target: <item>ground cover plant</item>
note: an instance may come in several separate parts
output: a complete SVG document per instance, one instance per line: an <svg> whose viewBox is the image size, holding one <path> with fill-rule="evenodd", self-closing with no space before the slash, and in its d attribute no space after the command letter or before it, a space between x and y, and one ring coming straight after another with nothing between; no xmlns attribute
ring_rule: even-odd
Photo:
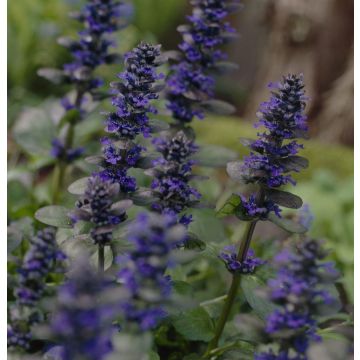
<svg viewBox="0 0 360 360"><path fill-rule="evenodd" d="M242 145L242 155L219 144L199 142L198 127L211 126L209 114L230 115L234 106L214 97L217 78L237 66L228 61L224 45L236 39L237 33L227 18L242 7L237 0L191 0L192 11L178 31L182 39L177 49L165 51L160 44L142 41L125 53L119 54L115 36L131 23L132 5L122 0L87 0L81 10L71 14L81 27L76 38L59 38L59 44L65 46L71 58L61 69L38 68L38 75L69 90L60 100L44 103L42 108L28 110L15 125L12 136L23 151L18 167L9 173L14 182L10 191L17 195L9 208L8 244L8 353L10 359L145 359L217 359L294 360L353 359L351 280L343 275L351 275L351 266L340 261L344 256L321 239L323 228L316 223L312 209L296 192L307 193L307 182L300 177L312 165L304 154L309 140L307 115L306 74L286 74L269 85L268 100L259 105L253 139L236 128L228 134ZM336 235L351 240L348 221L351 216L351 205L343 194L343 207L333 220L343 225ZM115 70L111 84L103 82L102 72L107 66ZM329 187L328 175L318 173L319 183L326 178Z"/></svg>

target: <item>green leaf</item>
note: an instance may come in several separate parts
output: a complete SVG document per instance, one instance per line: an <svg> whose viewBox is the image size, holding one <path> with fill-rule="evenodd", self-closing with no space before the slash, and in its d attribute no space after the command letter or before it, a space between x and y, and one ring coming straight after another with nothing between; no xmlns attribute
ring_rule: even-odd
<svg viewBox="0 0 360 360"><path fill-rule="evenodd" d="M9 254L13 252L21 243L23 239L23 237L22 232L18 229L14 227L8 227L7 232L7 253Z"/></svg>
<svg viewBox="0 0 360 360"><path fill-rule="evenodd" d="M152 119L149 121L149 125L152 133L154 133L162 131L169 129L169 125L167 122L160 120L156 119Z"/></svg>
<svg viewBox="0 0 360 360"><path fill-rule="evenodd" d="M94 244L92 239L89 234L76 235L72 235L71 230L62 228L60 228L57 233L56 240L60 247L63 251L70 259L75 261L81 254L85 254L90 257L98 251L98 246Z"/></svg>
<svg viewBox="0 0 360 360"><path fill-rule="evenodd" d="M302 199L300 197L289 192L278 190L272 189L270 189L266 191L268 198L277 204L281 206L294 209L298 209L302 207L303 203Z"/></svg>
<svg viewBox="0 0 360 360"><path fill-rule="evenodd" d="M149 360L161 360L160 357L156 352L152 351L149 353Z"/></svg>
<svg viewBox="0 0 360 360"><path fill-rule="evenodd" d="M173 325L178 332L188 340L197 341L210 341L214 336L214 326L212 321L210 317L206 311L202 308L198 307L175 317L173 321Z"/></svg>
<svg viewBox="0 0 360 360"><path fill-rule="evenodd" d="M185 246L186 249L203 251L206 247L206 243L198 238L196 234L188 233L188 237L186 241Z"/></svg>
<svg viewBox="0 0 360 360"><path fill-rule="evenodd" d="M199 151L191 159L195 160L198 165L209 167L225 167L228 162L237 158L238 154L230 149L224 147L212 145L205 145L200 147Z"/></svg>
<svg viewBox="0 0 360 360"><path fill-rule="evenodd" d="M235 194L232 194L226 201L224 205L218 210L217 215L219 218L227 216L232 215L235 213L236 208L238 208L241 203L241 199L239 195Z"/></svg>
<svg viewBox="0 0 360 360"><path fill-rule="evenodd" d="M28 238L32 236L34 231L33 226L33 220L29 217L25 217L21 219L10 224L7 229L7 250L8 254L9 254L18 248L24 238Z"/></svg>
<svg viewBox="0 0 360 360"><path fill-rule="evenodd" d="M210 112L221 115L229 115L235 112L235 107L232 105L226 102L219 100L209 100L201 103L201 107Z"/></svg>
<svg viewBox="0 0 360 360"><path fill-rule="evenodd" d="M59 129L60 129L66 124L75 124L80 120L81 116L80 111L76 109L70 109L72 110L68 110L61 119L58 125Z"/></svg>
<svg viewBox="0 0 360 360"><path fill-rule="evenodd" d="M186 295L191 296L193 292L193 290L192 286L188 283L184 281L178 280L174 280L173 283L173 287L176 293L182 295Z"/></svg>
<svg viewBox="0 0 360 360"><path fill-rule="evenodd" d="M201 240L207 244L212 243L218 243L225 239L225 229L223 224L221 220L216 217L216 212L212 209L192 209L193 221L189 227L189 232L197 236L197 238Z"/></svg>
<svg viewBox="0 0 360 360"><path fill-rule="evenodd" d="M266 319L266 317L276 309L275 305L268 300L264 294L260 294L259 291L267 285L264 282L256 276L252 275L246 275L241 278L241 287L243 291L247 301L252 308L258 316L262 319Z"/></svg>
<svg viewBox="0 0 360 360"><path fill-rule="evenodd" d="M187 356L183 357L183 360L200 360L203 358L199 355L194 353L193 354L185 355Z"/></svg>
<svg viewBox="0 0 360 360"><path fill-rule="evenodd" d="M114 349L112 353L107 357L107 360L148 360L150 356L148 355L151 350L152 342L152 337L150 331L142 334L127 334L123 332L115 334L113 338L113 343Z"/></svg>
<svg viewBox="0 0 360 360"><path fill-rule="evenodd" d="M51 143L56 134L55 126L50 118L44 110L35 108L27 109L21 114L14 127L13 131L14 139L19 146L30 154L35 155L50 156Z"/></svg>
<svg viewBox="0 0 360 360"><path fill-rule="evenodd" d="M245 360L253 360L254 358L254 352L253 350L245 349L241 349L237 350L228 350L224 352L221 356L216 359L221 360L240 360L238 359Z"/></svg>
<svg viewBox="0 0 360 360"><path fill-rule="evenodd" d="M74 182L68 187L68 191L72 194L77 195L82 195L84 194L87 187L89 177L85 177L79 179Z"/></svg>
<svg viewBox="0 0 360 360"><path fill-rule="evenodd" d="M133 202L135 205L144 206L150 205L157 200L156 199L156 198L151 190L147 189L141 189L141 188L129 195L129 197Z"/></svg>
<svg viewBox="0 0 360 360"><path fill-rule="evenodd" d="M218 212L217 214L219 218L230 215L234 215L241 220L246 221L250 221L256 219L255 217L252 217L247 214L246 210L242 205L242 201L240 196L236 194L232 194L228 200L227 200L223 206Z"/></svg>
<svg viewBox="0 0 360 360"><path fill-rule="evenodd" d="M53 205L51 206L47 206L40 209L35 213L35 218L41 222L45 224L57 227L64 228L72 228L72 222L68 215L71 210L62 206L57 206Z"/></svg>
<svg viewBox="0 0 360 360"><path fill-rule="evenodd" d="M55 84L59 84L63 82L65 79L64 72L61 70L53 68L42 68L37 71L37 73L38 75L46 79Z"/></svg>
<svg viewBox="0 0 360 360"><path fill-rule="evenodd" d="M279 218L279 217L272 213L268 214L268 219L275 224L288 232L301 234L307 232L308 229L301 224L289 219L287 219L283 217Z"/></svg>

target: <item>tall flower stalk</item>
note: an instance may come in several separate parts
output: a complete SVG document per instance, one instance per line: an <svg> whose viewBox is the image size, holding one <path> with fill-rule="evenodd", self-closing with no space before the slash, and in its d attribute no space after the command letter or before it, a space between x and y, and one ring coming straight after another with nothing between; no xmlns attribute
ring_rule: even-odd
<svg viewBox="0 0 360 360"><path fill-rule="evenodd" d="M174 137L168 135L167 137L157 138L153 141L155 148L162 156L154 162L155 167L148 172L155 176L152 182L151 187L157 197L157 201L152 204L152 209L158 213L174 215L178 216L178 221L182 224L188 226L192 220L192 216L183 213L187 209L195 205L201 196L199 192L188 183L195 177L192 173L192 167L195 163L189 158L198 150L193 140L189 140L183 131L178 131Z"/></svg>
<svg viewBox="0 0 360 360"><path fill-rule="evenodd" d="M51 154L58 162L54 173L53 196L53 203L58 203L67 165L73 161L83 153L82 148L73 148L75 126L86 115L83 105L91 95L95 100L98 96L97 90L103 83L102 79L94 75L94 71L103 64L111 64L118 61L119 55L110 52L110 48L114 46L114 41L107 36L127 24L123 18L129 11L122 0L88 0L81 12L73 14L73 17L83 25L83 30L80 31L78 41L67 38L60 38L59 43L67 48L71 54L73 59L70 63L65 64L62 70L44 69L39 69L39 75L44 77L56 83L62 82L70 84L75 88L75 99L62 98L62 105L66 112L64 116L66 126L63 140L59 138L53 139ZM60 122L60 126L64 126L65 124Z"/></svg>
<svg viewBox="0 0 360 360"><path fill-rule="evenodd" d="M164 78L162 74L157 73L157 67L161 65L160 47L145 43L141 43L130 52L125 55L125 71L118 75L120 81L112 83L113 95L111 103L116 109L107 115L105 131L109 134L100 140L103 146L101 156L93 156L87 160L99 164L99 169L88 179L84 193L77 203L77 209L70 214L74 222L80 220L89 222L93 225L90 235L99 250L99 270L104 271L104 246L112 246L113 231L116 226L127 219L126 210L132 204L131 200L123 200L133 194L138 188L135 177L129 176L128 171L133 168L148 167L144 147L135 142L141 137L149 137L153 129L150 119L149 114L157 112L151 101L158 98L158 81Z"/></svg>
<svg viewBox="0 0 360 360"><path fill-rule="evenodd" d="M31 327L40 321L41 317L37 309L38 304L44 295L47 289L46 282L47 276L52 272L59 271L61 262L65 259L65 255L58 248L55 238L55 228L45 228L32 237L30 241L30 247L25 255L22 266L19 270L19 282L14 292L16 303L16 307L10 310L10 323L8 326L8 347L16 347L26 349L30 348L31 334Z"/></svg>
<svg viewBox="0 0 360 360"><path fill-rule="evenodd" d="M99 360L106 358L113 349L111 340L113 334L116 330L112 323L119 310L118 299L122 297L119 293L113 294L119 289L115 289L115 285L101 274L96 273L91 266L86 257L80 257L74 265L70 272L70 277L59 289L57 298L54 304L54 311L47 332L59 347L54 349L57 353L57 358L64 360L82 359Z"/></svg>
<svg viewBox="0 0 360 360"><path fill-rule="evenodd" d="M204 119L204 108L202 103L207 100L214 98L214 93L215 81L211 72L221 66L221 61L226 60L226 55L219 47L226 43L229 38L236 31L224 20L230 13L236 9L236 1L222 0L194 0L190 2L194 5L192 14L187 17L188 23L179 27L178 30L181 34L183 39L179 46L181 54L181 60L176 64L171 67L171 72L167 82L167 87L168 91L167 96L167 108L172 112L172 116L178 124L184 125L191 122L194 117Z"/></svg>
<svg viewBox="0 0 360 360"><path fill-rule="evenodd" d="M269 101L262 103L258 113L259 121L255 124L255 128L265 127L265 131L259 132L257 140L244 139L243 143L250 147L250 155L244 157L244 162L233 162L228 164L228 172L231 177L246 184L252 184L258 187L258 191L247 197L237 194L233 194L226 206L232 206L232 211L238 218L247 222L244 234L238 252L233 254L232 258L239 262L240 270L248 259L248 254L252 238L258 220L269 220L283 227L288 231L303 232L307 229L300 225L291 228L288 221L282 222L279 206L294 208L299 208L303 205L301 200L298 196L278 189L283 185L289 184L296 185L290 172L297 172L308 165L307 159L296 155L303 146L297 142L296 138L305 138L307 129L306 120L304 113L306 99L305 95L302 75L288 75L279 83L270 85L272 93ZM235 272L232 277L232 282L216 327L215 336L208 346L207 355L217 346L237 294L241 277L241 272Z"/></svg>
<svg viewBox="0 0 360 360"><path fill-rule="evenodd" d="M152 189L159 199L153 206L154 210L160 213L180 214L177 219L184 225L189 225L192 220L191 215L182 213L195 205L201 197L200 193L190 185L190 181L196 178L192 173L192 169L195 163L192 158L199 149L195 142L195 135L189 124L194 117L205 118L204 110L214 96L215 80L212 73L227 56L219 48L235 30L224 20L228 14L235 9L235 2L224 0L197 0L191 2L194 6L192 14L187 17L188 24L180 26L178 30L184 38L179 46L180 52L177 63L171 66L169 75L166 82L166 91L167 107L171 112L174 122L162 138L158 138L153 141L155 148L163 156L155 162L155 170L150 173L155 177L152 183Z"/></svg>
<svg viewBox="0 0 360 360"><path fill-rule="evenodd" d="M318 241L310 239L305 239L297 247L295 251L285 250L276 256L275 261L277 269L277 277L269 281L269 299L279 307L267 317L265 330L270 340L278 344L278 350L269 350L255 355L255 360L307 360L306 353L312 341L318 342L322 339L317 333L317 326L316 316L323 305L332 306L335 300L325 288L339 276L332 263L324 263L323 261L327 254L322 248Z"/></svg>
<svg viewBox="0 0 360 360"><path fill-rule="evenodd" d="M112 104L116 110L107 115L105 131L110 135L102 140L103 148L103 158L101 165L103 169L99 172L99 176L104 180L109 180L120 185L121 191L125 193L131 193L135 191L137 187L135 178L129 176L127 173L130 168L140 166L140 161L143 157L143 152L147 149L133 142L138 135L145 137L149 137L153 129L150 120L149 114L153 114L157 113L156 108L151 104L152 100L157 99L159 90L158 81L163 78L163 74L157 72L157 67L161 65L160 50L160 46L155 46L145 43L141 43L136 47L132 51L125 55L125 60L126 70L122 73L118 75L120 81L111 83L114 90L114 95L112 99Z"/></svg>
<svg viewBox="0 0 360 360"><path fill-rule="evenodd" d="M114 184L108 181L102 180L97 174L88 179L84 195L76 202L76 210L71 212L71 218L74 223L81 221L91 224L90 236L94 244L98 246L98 267L100 272L104 272L105 260L105 246L112 246L113 235L113 231L117 225L125 221L127 218L126 210L133 202L125 200L119 200L119 184Z"/></svg>
<svg viewBox="0 0 360 360"><path fill-rule="evenodd" d="M134 328L138 331L146 331L155 327L158 323L167 314L162 306L169 298L171 293L171 278L164 274L168 266L174 265L174 260L171 255L174 247L184 242L186 235L184 227L176 223L176 219L172 216L168 215L161 216L151 213L141 213L130 227L129 232L129 240L135 247L126 255L119 258L119 264L122 268L118 276L119 282L123 284L130 294L130 298L122 303L122 308L124 317L125 325Z"/></svg>

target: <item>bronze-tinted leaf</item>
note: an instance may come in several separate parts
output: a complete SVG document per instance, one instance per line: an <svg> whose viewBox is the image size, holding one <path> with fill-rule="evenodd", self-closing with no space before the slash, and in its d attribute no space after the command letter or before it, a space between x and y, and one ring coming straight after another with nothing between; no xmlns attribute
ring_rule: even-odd
<svg viewBox="0 0 360 360"><path fill-rule="evenodd" d="M303 203L302 199L298 196L288 192L274 189L267 189L266 192L268 198L277 204L284 207L295 209L300 209Z"/></svg>

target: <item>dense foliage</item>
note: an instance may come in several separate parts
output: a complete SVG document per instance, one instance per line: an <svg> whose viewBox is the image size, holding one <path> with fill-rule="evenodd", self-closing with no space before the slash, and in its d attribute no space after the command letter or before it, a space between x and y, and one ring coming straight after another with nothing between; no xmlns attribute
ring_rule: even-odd
<svg viewBox="0 0 360 360"><path fill-rule="evenodd" d="M227 137L238 138L246 150L240 156L232 150L199 140L202 127L211 126L208 113L229 114L234 109L231 105L215 98L216 76L235 67L226 60L225 44L236 37L236 30L228 23L228 16L241 6L236 0L191 0L193 9L185 24L177 27L182 39L176 51L163 51L160 46L143 41L124 54L110 51L115 33L128 25L132 11L128 2L117 0L87 0L82 10L72 14L81 26L77 39L61 38L59 42L68 49L71 60L58 69L39 69L38 74L70 91L60 99L24 113L13 129L12 136L25 155L21 166L9 173L14 180L9 194L16 194L9 207L8 246L8 349L10 358L79 360L104 359L219 359L294 360L351 359L353 355L352 334L351 280L342 281L342 272L351 276L351 263L327 261L328 255L340 261L344 256L336 250L332 255L315 235L331 237L319 224L310 206L290 191L319 195L324 187L324 175L318 175L318 188L310 190L300 176L311 163L303 154L309 136L306 114L306 86L303 74L287 74L278 82L269 84L269 99L259 106L256 138L248 138L238 125ZM119 67L117 80L107 85L102 81L101 70L111 64ZM332 220L351 218L352 205L344 194L343 209ZM30 182L30 200L22 197L23 188ZM335 235L351 238L349 227ZM336 342L336 352L332 351L328 339ZM225 180L224 167L230 179Z"/></svg>

